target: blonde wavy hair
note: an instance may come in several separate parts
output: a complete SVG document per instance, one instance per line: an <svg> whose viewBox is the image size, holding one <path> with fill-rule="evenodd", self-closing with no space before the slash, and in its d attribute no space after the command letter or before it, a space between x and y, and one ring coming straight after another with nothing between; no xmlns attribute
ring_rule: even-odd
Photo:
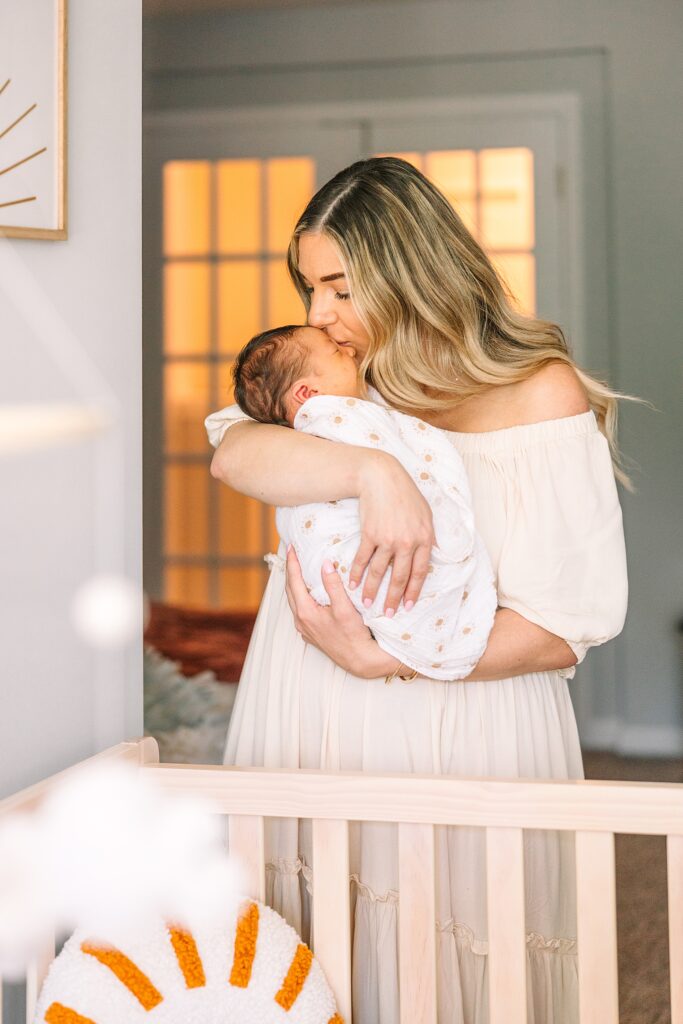
<svg viewBox="0 0 683 1024"><path fill-rule="evenodd" d="M446 410L457 401L498 386L528 379L547 363L562 362L572 366L585 388L600 429L609 442L616 478L630 491L635 490L623 467L616 440L618 399L644 401L634 396L621 394L577 366L560 326L519 312L490 260L443 194L414 166L399 158L380 157L357 162L340 172L316 193L299 219L288 250L288 271L307 309L311 301L298 267L298 239L306 232L322 233L336 245L347 274L354 306L371 339L359 371L393 407L408 413Z"/></svg>

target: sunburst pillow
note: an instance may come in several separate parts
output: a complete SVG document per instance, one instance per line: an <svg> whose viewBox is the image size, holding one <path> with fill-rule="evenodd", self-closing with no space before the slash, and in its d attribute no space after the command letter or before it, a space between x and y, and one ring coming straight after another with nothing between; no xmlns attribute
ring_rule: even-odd
<svg viewBox="0 0 683 1024"><path fill-rule="evenodd" d="M192 931L160 922L116 946L76 930L51 965L37 1004L35 1024L174 1024L344 1024L336 1010L334 997L318 961L292 928L275 911L256 901L241 901L221 925L197 927Z"/></svg>

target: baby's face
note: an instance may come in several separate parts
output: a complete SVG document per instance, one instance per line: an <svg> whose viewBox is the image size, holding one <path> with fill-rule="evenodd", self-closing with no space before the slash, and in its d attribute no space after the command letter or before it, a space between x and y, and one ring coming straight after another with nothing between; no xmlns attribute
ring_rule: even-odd
<svg viewBox="0 0 683 1024"><path fill-rule="evenodd" d="M305 326L297 333L296 341L308 351L308 362L303 376L297 380L291 390L289 405L292 412L292 419L305 400L316 395L334 395L348 397L361 397L358 373L352 348L340 347L323 331L316 328Z"/></svg>

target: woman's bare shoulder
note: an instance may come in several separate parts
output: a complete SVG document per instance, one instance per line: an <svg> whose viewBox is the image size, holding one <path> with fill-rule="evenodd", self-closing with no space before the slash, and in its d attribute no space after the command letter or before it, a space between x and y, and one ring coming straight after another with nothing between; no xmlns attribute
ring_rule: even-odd
<svg viewBox="0 0 683 1024"><path fill-rule="evenodd" d="M524 418L519 423L529 423L572 416L587 412L591 409L586 390L573 366L558 360L544 366L529 379L517 385L517 405Z"/></svg>
<svg viewBox="0 0 683 1024"><path fill-rule="evenodd" d="M485 432L572 416L589 411L590 407L587 394L574 368L568 364L556 361L546 365L524 381L496 386L464 400L440 415L428 414L423 417L435 426L458 432Z"/></svg>

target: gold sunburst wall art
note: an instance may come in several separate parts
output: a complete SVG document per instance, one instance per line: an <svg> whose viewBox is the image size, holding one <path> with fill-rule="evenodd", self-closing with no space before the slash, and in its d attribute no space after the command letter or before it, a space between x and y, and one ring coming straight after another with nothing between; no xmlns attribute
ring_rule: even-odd
<svg viewBox="0 0 683 1024"><path fill-rule="evenodd" d="M66 98L67 0L0 0L0 235L53 240L67 238L66 209Z"/></svg>

